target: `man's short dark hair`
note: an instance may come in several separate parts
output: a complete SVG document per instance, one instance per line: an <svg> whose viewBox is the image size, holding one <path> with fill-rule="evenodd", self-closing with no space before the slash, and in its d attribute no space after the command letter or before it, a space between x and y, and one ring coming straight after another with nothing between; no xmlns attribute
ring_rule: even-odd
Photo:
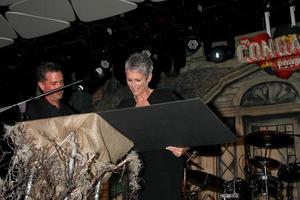
<svg viewBox="0 0 300 200"><path fill-rule="evenodd" d="M49 62L45 63L37 67L36 74L36 78L37 82L43 81L47 78L45 77L47 72L62 72L62 69L60 65L56 63L52 62Z"/></svg>

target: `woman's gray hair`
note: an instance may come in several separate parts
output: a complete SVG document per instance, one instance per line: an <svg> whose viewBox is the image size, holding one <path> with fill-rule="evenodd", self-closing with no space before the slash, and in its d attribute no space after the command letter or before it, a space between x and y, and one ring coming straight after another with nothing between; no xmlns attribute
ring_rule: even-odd
<svg viewBox="0 0 300 200"><path fill-rule="evenodd" d="M151 58L144 52L140 53L135 53L131 55L130 55L125 64L125 71L128 70L136 70L148 76L151 74L152 74L153 68L153 62Z"/></svg>

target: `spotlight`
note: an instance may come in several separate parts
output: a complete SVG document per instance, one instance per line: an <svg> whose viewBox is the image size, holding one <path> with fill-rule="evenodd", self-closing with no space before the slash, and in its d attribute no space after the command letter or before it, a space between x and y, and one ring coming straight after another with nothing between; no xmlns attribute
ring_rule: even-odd
<svg viewBox="0 0 300 200"><path fill-rule="evenodd" d="M209 55L210 56L210 60L214 62L219 63L226 61L228 59L234 58L234 55L235 51L234 47L232 47L228 45L220 45L212 48Z"/></svg>
<svg viewBox="0 0 300 200"><path fill-rule="evenodd" d="M225 52L222 48L217 46L218 47L214 47L211 52L210 55L210 57L213 62L220 63L224 61L225 61L226 57Z"/></svg>

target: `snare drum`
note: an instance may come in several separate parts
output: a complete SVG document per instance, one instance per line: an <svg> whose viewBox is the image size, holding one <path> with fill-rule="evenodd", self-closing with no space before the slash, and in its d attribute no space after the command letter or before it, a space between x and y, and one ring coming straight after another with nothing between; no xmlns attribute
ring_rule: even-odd
<svg viewBox="0 0 300 200"><path fill-rule="evenodd" d="M251 195L251 199L255 200L260 199L262 198L260 197L266 195L266 185L265 181L266 177L262 175L253 175L255 176L251 176L249 182L249 187ZM277 178L273 176L268 176L267 185L268 185L267 190L268 188L268 194L271 199L279 200L280 199L281 189L281 183L278 178Z"/></svg>

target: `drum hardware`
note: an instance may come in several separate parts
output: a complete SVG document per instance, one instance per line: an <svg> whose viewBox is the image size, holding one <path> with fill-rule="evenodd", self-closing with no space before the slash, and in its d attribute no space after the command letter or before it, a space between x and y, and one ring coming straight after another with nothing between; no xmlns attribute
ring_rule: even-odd
<svg viewBox="0 0 300 200"><path fill-rule="evenodd" d="M193 161L194 158L201 156L214 156L221 155L221 149L220 145L207 145L209 146L193 147L183 154L183 156L186 160L186 163L187 165L190 164L196 167L201 170L205 170L199 164Z"/></svg>
<svg viewBox="0 0 300 200"><path fill-rule="evenodd" d="M264 177L263 181L265 184L265 199L268 200L269 200L269 191L268 178L267 167L267 163L265 162L260 163L262 164L261 168L262 168L264 173ZM265 160L267 159L265 158L264 158ZM266 151L267 153L267 150Z"/></svg>
<svg viewBox="0 0 300 200"><path fill-rule="evenodd" d="M269 200L269 183L268 168L272 168L275 169L279 167L281 163L273 159L269 158L266 157L268 149L275 148L281 148L289 146L294 144L294 138L289 135L269 130L263 130L265 131L260 131L251 133L246 136L245 139L245 144L247 144L262 148L265 148L265 156L263 157L255 157L249 161L255 167L263 169L263 177L261 180L261 182L265 183L260 186L264 188L264 192L265 198L267 200Z"/></svg>
<svg viewBox="0 0 300 200"><path fill-rule="evenodd" d="M269 177L268 176L262 175L261 177L260 175L260 180L265 180Z"/></svg>
<svg viewBox="0 0 300 200"><path fill-rule="evenodd" d="M190 164L196 167L201 170L203 170L203 168L197 163L193 161L194 158L198 156L198 151L194 151L192 152L186 151L188 152L184 152L186 153L182 155L186 158L186 164Z"/></svg>

